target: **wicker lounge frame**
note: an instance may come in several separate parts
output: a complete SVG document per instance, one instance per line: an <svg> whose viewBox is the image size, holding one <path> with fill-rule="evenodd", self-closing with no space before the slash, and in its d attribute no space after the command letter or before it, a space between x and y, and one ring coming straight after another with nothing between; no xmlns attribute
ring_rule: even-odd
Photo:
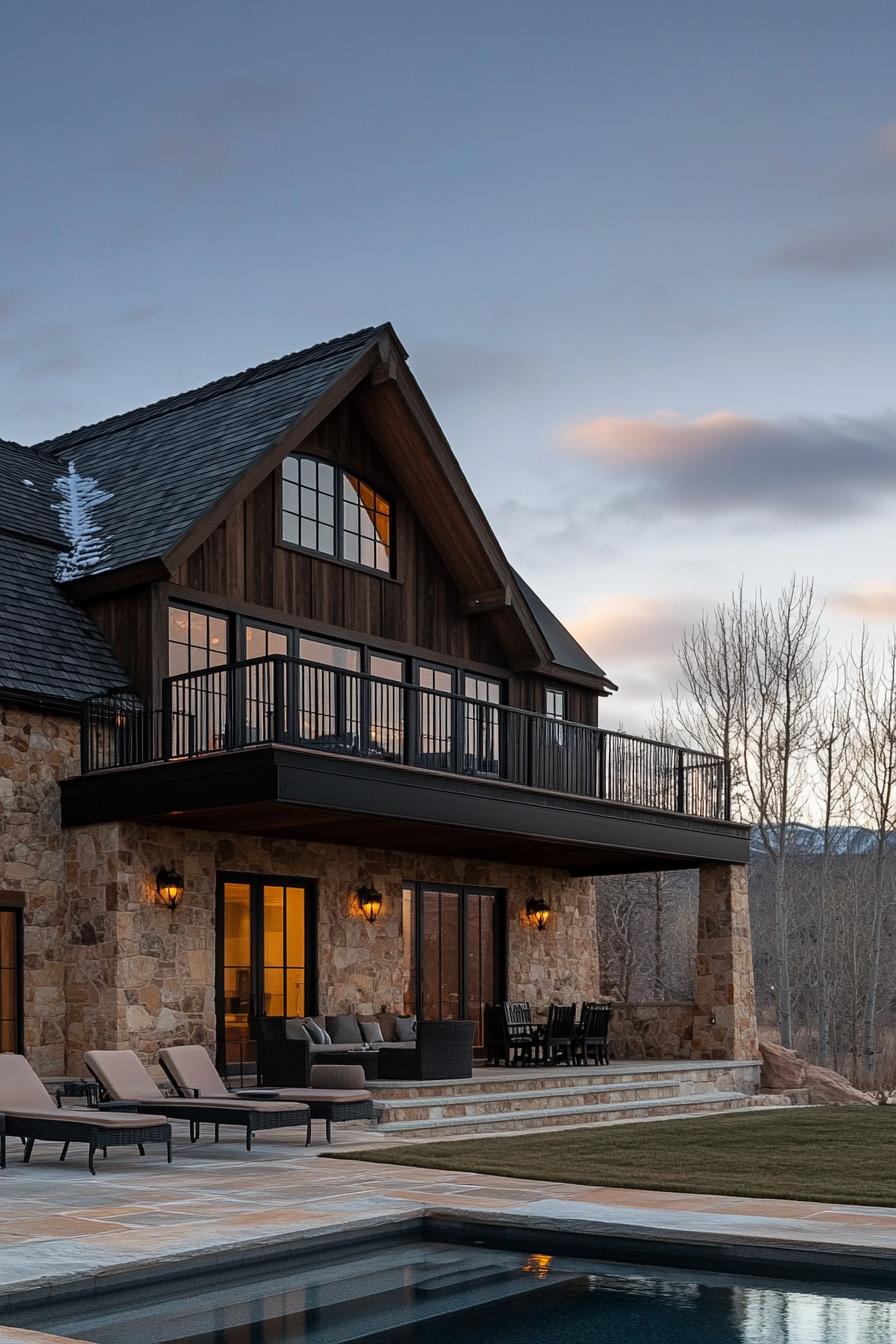
<svg viewBox="0 0 896 1344"><path fill-rule="evenodd" d="M245 1129L245 1149L251 1152L253 1135L261 1131L282 1128L294 1128L303 1123L310 1130L310 1115L306 1108L287 1102L281 1108L260 1101L257 1106L237 1098L170 1098L163 1095L132 1051L91 1052L85 1054L84 1065L100 1085L114 1100L132 1105L137 1112L160 1112L170 1119L187 1120L189 1127L190 1142L197 1142L203 1123L215 1126L215 1142L218 1138L221 1125ZM120 1087L115 1083L105 1061L101 1056L127 1056L126 1064L130 1070L139 1069L147 1081L140 1085L155 1091L159 1095L145 1098L133 1098L120 1095Z"/></svg>
<svg viewBox="0 0 896 1344"><path fill-rule="evenodd" d="M378 1053L378 1076L380 1080L408 1081L471 1078L473 1071L473 1058L474 1022L461 1020L429 1021L417 1021L416 1049L408 1050L381 1047Z"/></svg>
<svg viewBox="0 0 896 1344"><path fill-rule="evenodd" d="M331 1123L359 1119L376 1119L371 1095L363 1088L364 1076L359 1066L343 1065L317 1065L311 1071L311 1086L306 1088L261 1088L237 1089L231 1094L203 1048L196 1046L179 1046L160 1051L160 1064L175 1089L183 1096L200 1096L206 1099L234 1097L247 1102L273 1102L296 1103L307 1108L308 1114L305 1147L310 1146L312 1135L312 1119L325 1120L327 1143L331 1142Z"/></svg>
<svg viewBox="0 0 896 1344"><path fill-rule="evenodd" d="M88 1147L88 1166L91 1175L96 1175L95 1155L98 1150L107 1156L109 1147L136 1146L141 1156L145 1156L145 1143L156 1142L165 1144L168 1164L172 1162L172 1137L170 1124L148 1125L108 1128L83 1119L63 1119L56 1115L48 1115L46 1120L6 1114L6 1133L23 1139L25 1143L24 1162L30 1162L35 1141L61 1142L63 1146L59 1160L64 1162L71 1143L86 1143Z"/></svg>
<svg viewBox="0 0 896 1344"><path fill-rule="evenodd" d="M145 1157L145 1143L158 1142L165 1145L169 1164L172 1159L171 1126L157 1110L144 1118L137 1112L104 1116L87 1108L67 1111L58 1109L24 1055L0 1054L0 1093L4 1115L0 1115L0 1165L5 1165L6 1135L21 1138L25 1146L24 1161L30 1162L35 1142L45 1141L63 1144L60 1161L65 1161L71 1143L85 1143L88 1148L88 1163L91 1176L96 1174L94 1157L98 1150L107 1155L109 1147L134 1146Z"/></svg>

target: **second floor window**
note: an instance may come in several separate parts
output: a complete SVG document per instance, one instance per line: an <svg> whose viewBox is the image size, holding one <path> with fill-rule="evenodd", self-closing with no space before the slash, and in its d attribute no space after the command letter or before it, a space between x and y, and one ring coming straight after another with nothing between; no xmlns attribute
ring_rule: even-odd
<svg viewBox="0 0 896 1344"><path fill-rule="evenodd" d="M283 542L388 575L392 566L392 509L389 500L358 476L311 457L292 455L284 460L282 470L282 507L281 534Z"/></svg>

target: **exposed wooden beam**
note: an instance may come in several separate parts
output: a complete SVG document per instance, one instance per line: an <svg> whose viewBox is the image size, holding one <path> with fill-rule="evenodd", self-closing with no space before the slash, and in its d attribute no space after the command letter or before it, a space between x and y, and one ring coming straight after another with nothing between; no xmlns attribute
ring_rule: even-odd
<svg viewBox="0 0 896 1344"><path fill-rule="evenodd" d="M499 588L465 595L460 598L460 611L466 615L474 615L490 613L512 605L511 593L508 587L504 586Z"/></svg>

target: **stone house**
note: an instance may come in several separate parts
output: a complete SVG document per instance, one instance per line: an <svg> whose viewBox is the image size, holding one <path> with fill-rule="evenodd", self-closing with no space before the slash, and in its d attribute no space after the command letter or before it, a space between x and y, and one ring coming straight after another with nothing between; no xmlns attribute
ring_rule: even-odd
<svg viewBox="0 0 896 1344"><path fill-rule="evenodd" d="M335 340L30 447L0 440L0 1044L26 1052L44 1075L78 1071L85 1048L132 1046L149 1060L162 1045L201 1041L230 1069L252 1057L254 1016L403 1008L428 1018L471 1017L481 1025L485 1003L507 997L546 1003L594 998L599 984L593 875L697 866L702 871L696 1003L677 1015L663 1047L696 1057L754 1058L756 1049L745 883L747 832L727 819L727 766L716 758L603 730L598 711L615 686L509 565L415 380L395 331L388 324Z"/></svg>

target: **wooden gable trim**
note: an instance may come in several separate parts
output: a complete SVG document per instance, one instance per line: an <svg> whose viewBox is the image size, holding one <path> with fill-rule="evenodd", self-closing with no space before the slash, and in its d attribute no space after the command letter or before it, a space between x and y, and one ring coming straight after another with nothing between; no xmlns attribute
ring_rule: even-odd
<svg viewBox="0 0 896 1344"><path fill-rule="evenodd" d="M302 442L370 372L382 362L379 337L374 337L371 343L345 371L329 386L305 412L289 425L273 447L260 458L220 497L216 503L179 541L163 558L168 577L174 573L226 518L279 464L284 458L297 449Z"/></svg>

